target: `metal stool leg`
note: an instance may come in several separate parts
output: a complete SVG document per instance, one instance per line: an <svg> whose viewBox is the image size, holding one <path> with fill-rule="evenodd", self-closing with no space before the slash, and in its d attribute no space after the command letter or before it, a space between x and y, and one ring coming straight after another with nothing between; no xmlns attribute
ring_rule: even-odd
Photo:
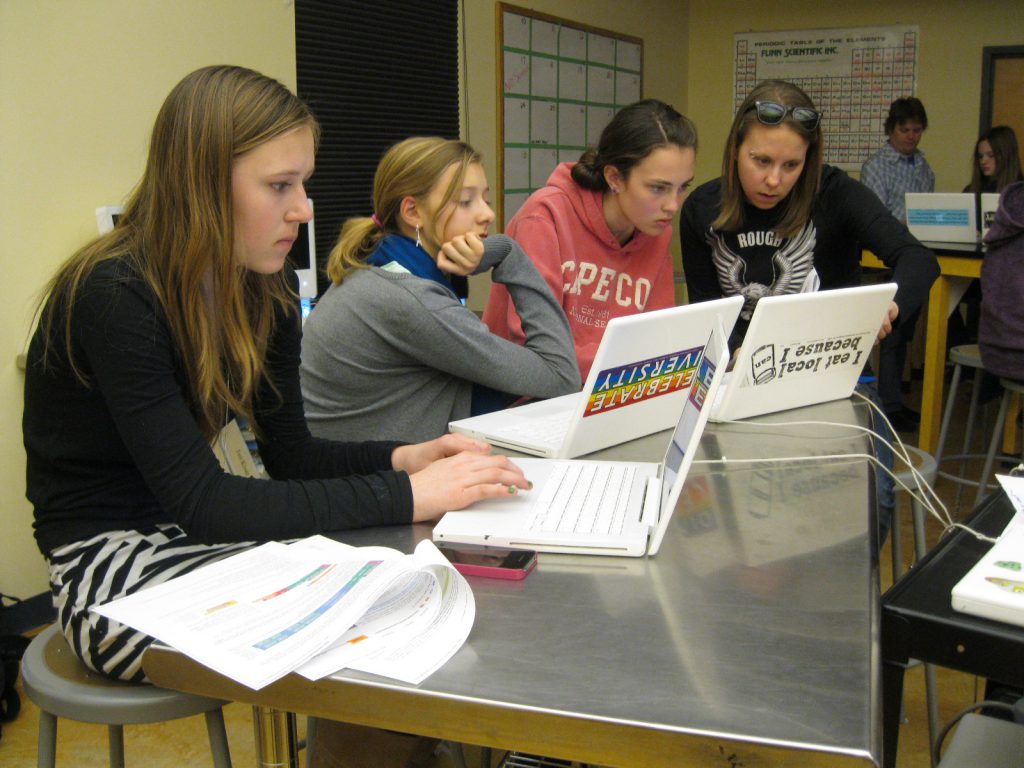
<svg viewBox="0 0 1024 768"><path fill-rule="evenodd" d="M902 556L902 538L900 522L900 502L898 497L893 508L893 519L890 528L893 582L898 581L902 576L904 572Z"/></svg>
<svg viewBox="0 0 1024 768"><path fill-rule="evenodd" d="M923 505L915 499L912 502L912 512L914 535L914 540L915 562L921 560L926 553L927 549L925 535L925 511Z"/></svg>
<svg viewBox="0 0 1024 768"><path fill-rule="evenodd" d="M125 764L123 732L123 726L119 725L108 725L109 754L109 760L110 768L124 768Z"/></svg>
<svg viewBox="0 0 1024 768"><path fill-rule="evenodd" d="M942 724L939 718L938 691L934 664L924 664L924 669L928 724L929 744L934 744L937 736Z"/></svg>
<svg viewBox="0 0 1024 768"><path fill-rule="evenodd" d="M39 716L37 768L55 768L57 725L57 720L56 716L41 710Z"/></svg>
<svg viewBox="0 0 1024 768"><path fill-rule="evenodd" d="M974 504L976 508L984 497L987 486L987 481L992 469L1003 435L1003 429L1010 399L1012 393L1004 390L992 435L982 474L979 480L978 489Z"/></svg>
<svg viewBox="0 0 1024 768"><path fill-rule="evenodd" d="M210 747L215 768L231 768L231 760L223 713L223 709L215 709L205 713L205 717Z"/></svg>
<svg viewBox="0 0 1024 768"><path fill-rule="evenodd" d="M962 367L958 362L954 367L953 373L947 398L946 406L943 414L935 457L937 464L941 465L941 461L951 420L953 408L960 381L962 371Z"/></svg>
<svg viewBox="0 0 1024 768"><path fill-rule="evenodd" d="M965 477L967 457L969 453L973 434L973 429L977 415L981 385L984 374L983 369L976 369L969 409L965 430L959 473L960 478ZM956 509L958 513L963 489L963 483L957 483L957 490L955 500Z"/></svg>

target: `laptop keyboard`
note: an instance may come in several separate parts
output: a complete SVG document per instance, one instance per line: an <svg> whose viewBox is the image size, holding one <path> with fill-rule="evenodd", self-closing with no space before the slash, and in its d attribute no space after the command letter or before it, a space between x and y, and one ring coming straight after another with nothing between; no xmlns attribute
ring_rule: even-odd
<svg viewBox="0 0 1024 768"><path fill-rule="evenodd" d="M559 462L548 480L536 504L529 528L534 531L615 534L622 532L629 497L636 471L633 466L585 462Z"/></svg>

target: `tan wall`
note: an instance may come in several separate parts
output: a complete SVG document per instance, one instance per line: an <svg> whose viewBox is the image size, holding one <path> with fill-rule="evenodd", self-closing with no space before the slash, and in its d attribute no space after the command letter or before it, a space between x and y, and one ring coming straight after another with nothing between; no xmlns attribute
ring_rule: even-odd
<svg viewBox="0 0 1024 768"><path fill-rule="evenodd" d="M0 286L0 400L0 591L25 597L47 590L45 566L32 537L31 509L24 497L24 453L20 434L24 376L14 363L25 342L35 297L57 265L96 231L94 208L122 201L142 173L149 132L161 101L180 78L199 66L224 62L250 66L295 87L294 15L291 4L282 0L94 0L3 0L0 5L0 234L4 275Z"/></svg>
<svg viewBox="0 0 1024 768"><path fill-rule="evenodd" d="M789 0L760 3L731 0L727 2L692 2L689 9L688 114L696 120L701 133L702 157L697 174L702 181L720 174L721 152L732 119L733 35L737 32L915 23L921 29L917 91L928 112L929 128L920 144L935 172L937 191L960 191L970 179L971 161L979 123L982 48L986 46L1024 44L1024 17L1019 0L903 0L897 4L886 0L846 0L842 2L821 2L817 0Z"/></svg>

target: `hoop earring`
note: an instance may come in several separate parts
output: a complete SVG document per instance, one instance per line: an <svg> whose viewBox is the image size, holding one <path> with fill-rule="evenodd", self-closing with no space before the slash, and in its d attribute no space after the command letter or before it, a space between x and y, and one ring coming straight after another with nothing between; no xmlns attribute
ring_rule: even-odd
<svg viewBox="0 0 1024 768"><path fill-rule="evenodd" d="M415 245L418 247L421 247L420 231L420 227L418 224L416 227L416 241Z"/></svg>

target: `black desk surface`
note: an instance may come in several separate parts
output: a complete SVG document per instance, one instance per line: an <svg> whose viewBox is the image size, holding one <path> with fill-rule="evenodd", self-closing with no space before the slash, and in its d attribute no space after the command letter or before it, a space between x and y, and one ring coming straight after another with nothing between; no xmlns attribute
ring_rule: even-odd
<svg viewBox="0 0 1024 768"><path fill-rule="evenodd" d="M881 646L883 666L883 714L884 766L895 766L904 671L907 661L911 658L1014 685L1024 685L1024 628L954 611L951 606L951 590L992 546L960 529L945 538L902 578L882 596L881 625ZM989 496L965 522L970 528L991 536L999 535L1013 514L1012 504L1002 491Z"/></svg>
<svg viewBox="0 0 1024 768"><path fill-rule="evenodd" d="M1014 684L1024 684L1024 665L1020 662L1024 647L1024 628L953 611L951 604L950 591L992 545L959 530L944 540L882 597L882 651L884 661L904 661L908 656L952 668ZM1004 493L1000 492L988 497L965 523L973 528L989 535L999 535L1013 514L1012 506Z"/></svg>

